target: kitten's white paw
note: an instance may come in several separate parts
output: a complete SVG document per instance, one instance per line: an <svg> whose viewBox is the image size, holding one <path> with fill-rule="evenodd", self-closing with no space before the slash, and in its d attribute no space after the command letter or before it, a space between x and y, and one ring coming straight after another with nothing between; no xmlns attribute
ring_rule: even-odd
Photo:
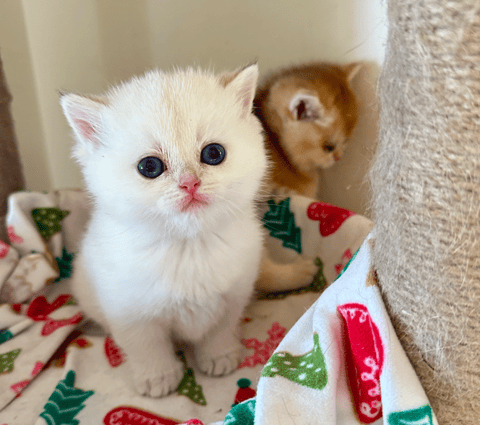
<svg viewBox="0 0 480 425"><path fill-rule="evenodd" d="M292 287L299 288L305 286L313 282L314 277L318 271L318 267L313 260L307 259L300 257L295 262L291 264L292 268Z"/></svg>
<svg viewBox="0 0 480 425"><path fill-rule="evenodd" d="M163 397L176 390L184 374L184 365L181 361L177 360L167 370L164 365L157 364L156 365L133 365L133 377L136 389L141 395L145 395L151 397Z"/></svg>
<svg viewBox="0 0 480 425"><path fill-rule="evenodd" d="M202 350L197 356L197 364L200 370L205 374L211 376L221 376L229 374L236 370L242 358L243 348L239 342L235 341L233 349L225 353L219 354L218 351L207 353L212 350Z"/></svg>

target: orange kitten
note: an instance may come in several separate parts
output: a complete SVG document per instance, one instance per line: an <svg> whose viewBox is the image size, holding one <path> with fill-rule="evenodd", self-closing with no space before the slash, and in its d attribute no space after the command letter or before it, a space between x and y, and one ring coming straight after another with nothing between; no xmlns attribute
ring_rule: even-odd
<svg viewBox="0 0 480 425"><path fill-rule="evenodd" d="M317 62L282 69L267 77L258 89L254 103L256 113L263 125L266 132L266 144L273 163L272 172L272 188L285 187L305 196L315 197L319 181L318 169L331 167L344 154L348 138L358 119L358 108L356 98L350 87L350 83L361 67L359 63L341 65L324 62Z"/></svg>

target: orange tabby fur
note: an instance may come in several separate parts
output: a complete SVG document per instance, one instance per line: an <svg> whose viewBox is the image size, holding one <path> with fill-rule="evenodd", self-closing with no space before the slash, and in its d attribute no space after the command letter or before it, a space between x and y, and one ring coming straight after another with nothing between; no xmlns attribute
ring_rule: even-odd
<svg viewBox="0 0 480 425"><path fill-rule="evenodd" d="M254 104L255 112L263 124L266 134L266 143L272 162L272 188L285 187L306 196L315 197L319 180L318 169L331 167L344 153L347 140L358 119L358 108L356 98L350 87L350 83L361 67L359 63L341 65L325 62L319 62L281 69L268 77L258 88Z"/></svg>

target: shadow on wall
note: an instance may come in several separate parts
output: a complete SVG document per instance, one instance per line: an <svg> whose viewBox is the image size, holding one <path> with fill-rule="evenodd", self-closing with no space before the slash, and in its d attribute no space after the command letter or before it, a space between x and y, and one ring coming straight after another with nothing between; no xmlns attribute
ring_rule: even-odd
<svg viewBox="0 0 480 425"><path fill-rule="evenodd" d="M2 62L0 57L0 240L4 241L8 241L5 225L5 217L7 210L7 199L9 194L15 191L23 189L24 183L22 172L22 168L19 160L15 137L13 124L9 109L11 98L4 75Z"/></svg>
<svg viewBox="0 0 480 425"><path fill-rule="evenodd" d="M377 80L380 73L380 68L377 63L367 62L351 84L359 104L359 120L351 135L348 147L343 158L330 169L321 170L321 181L318 196L319 200L345 208L364 215L369 216L369 211L371 193L368 178L371 161L374 155L377 143L378 133L379 106L376 91Z"/></svg>

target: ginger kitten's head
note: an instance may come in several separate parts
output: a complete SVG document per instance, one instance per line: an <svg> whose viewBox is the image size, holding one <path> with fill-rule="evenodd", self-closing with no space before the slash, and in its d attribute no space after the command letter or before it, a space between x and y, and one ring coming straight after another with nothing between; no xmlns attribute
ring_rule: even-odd
<svg viewBox="0 0 480 425"><path fill-rule="evenodd" d="M293 164L301 171L308 174L319 168L328 168L341 158L344 153L349 136L358 119L358 108L356 98L350 87L350 83L362 65L355 63L344 66L327 63L315 63L285 69L269 77L259 89L255 103L259 110L258 114L269 132L275 135L273 143L279 143L278 149L282 149Z"/></svg>
<svg viewBox="0 0 480 425"><path fill-rule="evenodd" d="M202 230L222 225L223 220L230 220L242 214L242 210L256 198L265 175L267 162L263 142L261 125L251 111L258 73L257 65L252 65L237 72L215 76L199 70L188 69L167 73L157 70L146 73L110 90L103 97L85 97L73 94L63 95L61 105L77 140L72 154L81 166L88 191L92 194L97 207L120 219L150 223L153 232L156 228L169 233L190 237Z"/></svg>

